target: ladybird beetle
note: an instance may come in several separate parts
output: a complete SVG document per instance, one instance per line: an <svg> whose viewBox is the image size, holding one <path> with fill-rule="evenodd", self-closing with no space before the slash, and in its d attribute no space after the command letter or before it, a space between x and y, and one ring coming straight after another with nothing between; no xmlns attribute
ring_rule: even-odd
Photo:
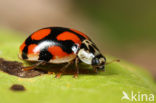
<svg viewBox="0 0 156 103"><path fill-rule="evenodd" d="M88 36L81 32L77 30L68 28L60 27L48 27L39 30L31 34L24 42L20 47L19 58L23 60L30 61L34 61L38 62L34 65L29 67L24 67L24 70L28 70L33 69L38 66L42 64L50 63L59 64L63 63L67 63L64 67L60 69L60 71L56 76L56 78L59 78L66 68L68 68L70 64L75 63L76 69L74 76L76 78L78 77L79 71L78 64L80 61L85 63L91 65L95 71L100 70L104 70L105 65L106 63L106 59L101 53L95 44Z"/></svg>

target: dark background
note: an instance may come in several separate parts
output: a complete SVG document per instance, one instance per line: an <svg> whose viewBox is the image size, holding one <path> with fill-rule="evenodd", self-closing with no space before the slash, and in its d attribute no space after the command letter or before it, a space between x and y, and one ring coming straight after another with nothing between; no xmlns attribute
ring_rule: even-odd
<svg viewBox="0 0 156 103"><path fill-rule="evenodd" d="M124 59L133 63L141 66L147 69L156 77L156 71L155 67L156 67L155 61L156 57L156 1L154 0L95 0L37 0L0 0L0 28L5 28L12 29L18 31L27 36L36 30L43 27L54 26L61 26L73 28L77 29L85 33L91 37L96 43L103 53L120 58Z"/></svg>

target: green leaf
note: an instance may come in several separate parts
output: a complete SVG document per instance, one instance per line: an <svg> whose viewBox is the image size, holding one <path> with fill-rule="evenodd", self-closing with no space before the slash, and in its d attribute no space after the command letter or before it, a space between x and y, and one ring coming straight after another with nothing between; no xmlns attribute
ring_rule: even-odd
<svg viewBox="0 0 156 103"><path fill-rule="evenodd" d="M122 92L125 91L129 96L132 91L136 93L140 92L141 93L146 94L144 93L151 94L156 94L156 86L152 78L148 73L148 72L139 67L133 65L122 60L120 63L113 63L106 66L106 72L100 72L96 75L90 74L80 74L78 79L72 78L72 75L64 75L59 79L54 78L56 75L50 75L46 74L32 78L22 78L10 75L1 71L0 72L0 102L3 103L123 103L131 103L131 101L125 100L120 100L123 96ZM16 34L21 34L12 31L4 30L0 29L0 58L5 58L3 59L23 62L18 59L18 55L19 47L26 37L27 36L15 35ZM10 87L14 84L19 84L23 85L26 89L25 91L18 92L10 90ZM79 65L89 69L92 67L86 65ZM112 57L106 56L109 61L113 59Z"/></svg>

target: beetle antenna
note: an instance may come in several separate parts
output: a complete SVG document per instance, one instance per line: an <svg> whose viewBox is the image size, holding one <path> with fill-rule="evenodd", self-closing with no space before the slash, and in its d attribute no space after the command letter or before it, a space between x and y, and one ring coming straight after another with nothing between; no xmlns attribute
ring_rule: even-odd
<svg viewBox="0 0 156 103"><path fill-rule="evenodd" d="M114 59L116 60L113 60L109 62L106 63L106 65L111 64L114 62L120 62L120 60L118 59Z"/></svg>

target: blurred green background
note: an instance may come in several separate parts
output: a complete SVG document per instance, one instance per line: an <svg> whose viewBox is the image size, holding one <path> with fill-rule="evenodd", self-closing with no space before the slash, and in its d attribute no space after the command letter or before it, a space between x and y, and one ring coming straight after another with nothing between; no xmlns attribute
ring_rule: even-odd
<svg viewBox="0 0 156 103"><path fill-rule="evenodd" d="M19 31L26 36L30 35L34 31L43 27L52 26L61 26L73 28L77 29L85 33L91 37L96 43L103 53L107 54L121 58L148 69L152 74L152 75L156 77L156 71L155 67L156 67L155 61L156 55L156 39L155 41L156 35L156 1L154 0L95 0L36 0L4 0L0 0L0 28L12 29L19 32Z"/></svg>

